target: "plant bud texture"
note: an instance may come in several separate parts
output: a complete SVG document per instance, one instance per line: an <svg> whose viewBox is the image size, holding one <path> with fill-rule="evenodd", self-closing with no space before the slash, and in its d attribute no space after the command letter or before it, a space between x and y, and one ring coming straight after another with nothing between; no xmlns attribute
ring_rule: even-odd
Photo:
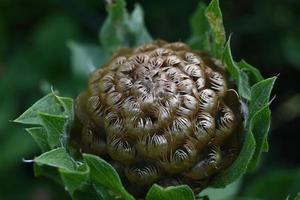
<svg viewBox="0 0 300 200"><path fill-rule="evenodd" d="M134 49L119 49L106 64L92 73L89 80L88 88L79 95L76 100L76 112L77 122L80 127L76 133L71 133L71 141L79 151L98 155L108 161L117 171L125 183L136 190L149 187L154 183L158 183L164 186L180 184L189 184L196 192L204 188L212 179L219 172L230 166L237 156L243 139L243 118L240 100L231 83L221 62L203 53L193 51L186 44L178 42L172 43L161 41L156 41L152 43L145 44Z"/></svg>

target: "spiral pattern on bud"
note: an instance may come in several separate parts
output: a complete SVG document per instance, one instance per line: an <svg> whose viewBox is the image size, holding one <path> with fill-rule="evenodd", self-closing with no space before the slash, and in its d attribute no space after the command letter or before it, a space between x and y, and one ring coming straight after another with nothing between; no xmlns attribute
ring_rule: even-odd
<svg viewBox="0 0 300 200"><path fill-rule="evenodd" d="M125 172L125 179L132 183L148 186L155 182L182 177L181 181L187 184L197 181L207 182L209 178L230 165L236 155L227 155L231 148L240 146L243 120L239 111L240 104L238 95L226 95L230 85L223 68L217 60L206 55L191 50L186 44L178 42L174 43L167 43L163 41L157 41L152 43L143 45L134 49L123 49L116 52L106 65L96 71L91 75L87 89L78 96L76 103L76 115L82 125L80 148L86 152L90 152L100 155L108 155L108 161L120 164ZM233 102L228 106L225 102ZM227 162L230 156L231 161Z"/></svg>

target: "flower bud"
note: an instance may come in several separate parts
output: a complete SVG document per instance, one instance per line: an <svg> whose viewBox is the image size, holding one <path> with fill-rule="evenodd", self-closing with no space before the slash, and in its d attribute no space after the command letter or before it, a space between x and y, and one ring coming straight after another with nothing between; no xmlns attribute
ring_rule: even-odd
<svg viewBox="0 0 300 200"><path fill-rule="evenodd" d="M161 41L151 43L132 49L118 50L104 67L95 71L91 76L88 87L76 100L76 114L78 121L82 124L81 139L79 149L103 156L106 160L125 172L124 181L139 187L148 187L154 183L165 183L169 180L179 180L175 182L193 185L198 185L197 190L205 185L215 175L229 166L234 160L237 155L238 151L230 151L240 147L243 120L240 101L227 77L223 67L218 60L191 50L185 43L168 43Z"/></svg>

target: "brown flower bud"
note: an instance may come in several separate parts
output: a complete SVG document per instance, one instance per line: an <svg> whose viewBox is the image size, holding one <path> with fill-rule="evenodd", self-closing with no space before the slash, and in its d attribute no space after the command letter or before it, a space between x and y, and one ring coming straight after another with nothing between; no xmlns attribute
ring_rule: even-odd
<svg viewBox="0 0 300 200"><path fill-rule="evenodd" d="M168 180L175 180L178 184L183 183L193 185L200 183L195 190L202 189L214 175L228 167L234 161L240 147L243 122L243 116L240 111L240 102L227 77L221 62L204 54L193 51L184 43L168 43L161 41L157 41L150 44L146 44L134 49L121 49L114 54L107 64L92 73L87 89L79 95L76 101L76 116L82 127L77 148L89 153L101 155L125 174L124 181L146 188L155 182L167 184Z"/></svg>

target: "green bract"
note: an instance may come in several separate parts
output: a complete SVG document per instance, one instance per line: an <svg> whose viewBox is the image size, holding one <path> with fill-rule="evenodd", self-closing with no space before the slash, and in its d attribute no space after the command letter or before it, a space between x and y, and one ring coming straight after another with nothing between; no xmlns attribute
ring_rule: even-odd
<svg viewBox="0 0 300 200"><path fill-rule="evenodd" d="M65 187L73 199L135 199L124 188L118 175L114 168L105 161L97 156L86 154L81 155L81 159L73 159L67 145L67 136L73 122L74 114L74 107L72 98L58 96L55 92L51 92L36 103L14 121L19 123L35 125L25 130L35 139L43 154L33 159L35 174L49 177ZM258 70L244 61L235 62L232 56L230 48L230 39L226 39L222 16L218 0L212 0L208 7L201 3L191 19L192 34L187 43L196 50L205 51L209 54L221 60L237 86L238 92L248 107L245 127L246 131L242 148L238 157L230 167L216 176L209 185L213 187L223 187L233 182L246 172L256 167L262 153L268 151L267 137L270 125L271 112L269 108L270 102L270 96L276 77L264 79ZM121 47L133 47L148 42L152 40L144 25L142 9L138 4L130 15L126 9L124 0L118 0L107 5L108 16L99 34L101 46L81 44L74 42L69 43L72 55L72 65L76 76L86 81L91 70L104 63L109 56L117 49ZM196 198L189 186L183 186L163 188L157 185L153 185L146 195L146 200L157 199L183 199L192 200Z"/></svg>

